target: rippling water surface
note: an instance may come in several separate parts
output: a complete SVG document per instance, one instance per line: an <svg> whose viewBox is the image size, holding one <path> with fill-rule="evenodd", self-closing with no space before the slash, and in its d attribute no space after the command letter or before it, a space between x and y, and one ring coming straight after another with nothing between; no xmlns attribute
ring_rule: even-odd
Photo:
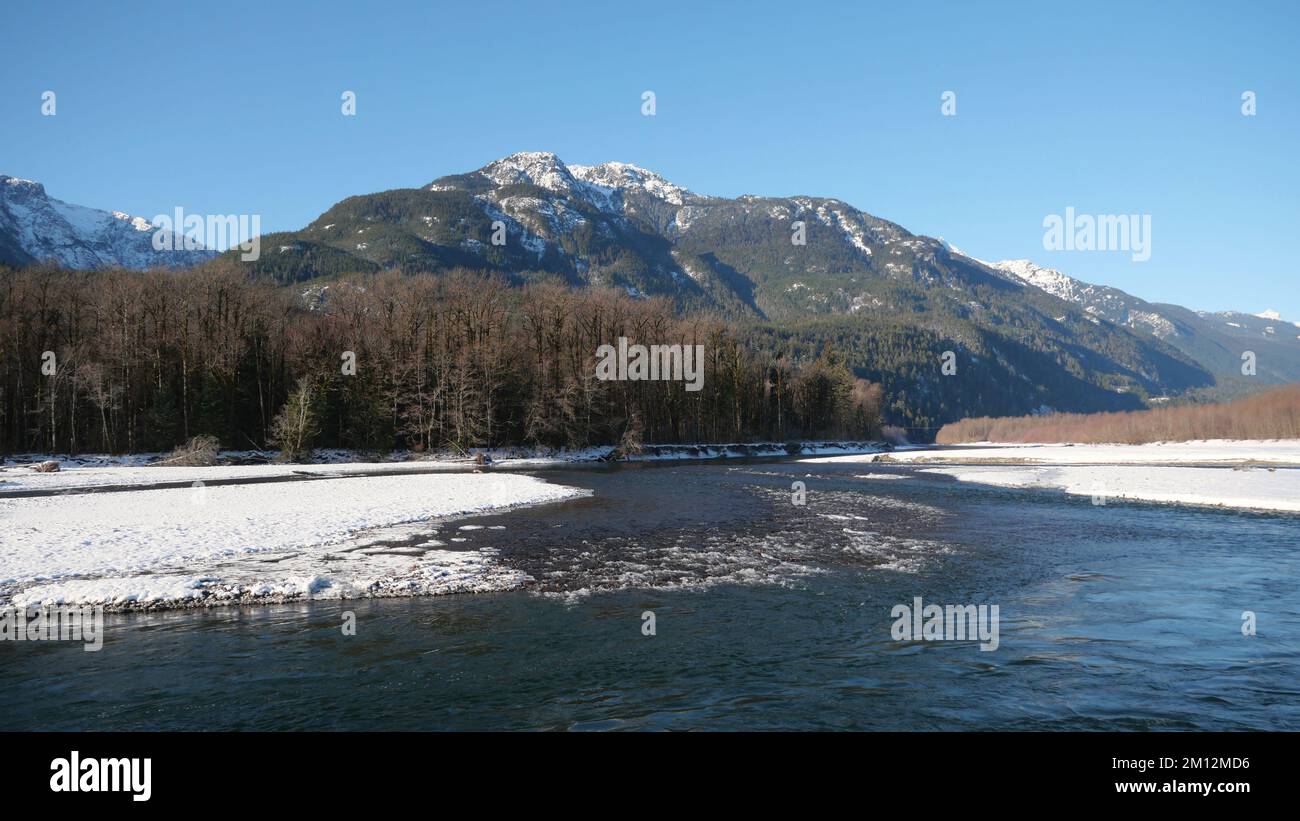
<svg viewBox="0 0 1300 821"><path fill-rule="evenodd" d="M896 467L753 461L546 472L547 479L595 490L590 498L465 521L483 528L456 531L462 549L493 548L501 563L533 577L529 588L505 593L227 608L170 613L109 615L104 650L91 654L72 644L0 643L0 682L11 695L0 709L0 729L93 729L1300 729L1300 517L1113 504L1032 492L983 489ZM989 653L970 642L894 642L891 609L918 596L928 603L999 605L1001 646ZM1258 636L1242 636L1242 612L1257 613ZM356 614L357 635L340 631L344 610ZM656 636L642 635L643 612L654 612ZM806 505L793 505L792 482L806 485Z"/></svg>

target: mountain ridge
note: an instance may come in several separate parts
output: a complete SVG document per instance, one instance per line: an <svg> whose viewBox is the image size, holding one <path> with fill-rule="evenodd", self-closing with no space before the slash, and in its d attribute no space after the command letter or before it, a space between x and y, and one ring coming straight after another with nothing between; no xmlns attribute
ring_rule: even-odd
<svg viewBox="0 0 1300 821"><path fill-rule="evenodd" d="M1242 382L1241 357L1247 350L1255 353L1257 377L1268 384L1300 381L1300 323L1287 322L1275 310L1252 314L1235 311L1196 311L1168 303L1152 303L1111 286L1093 284L1024 259L985 263L1040 289L1080 306L1089 313L1117 324L1158 337L1209 368L1221 382Z"/></svg>
<svg viewBox="0 0 1300 821"><path fill-rule="evenodd" d="M119 211L110 211L72 204L49 196L41 183L0 173L0 263L17 267L50 262L66 268L82 270L111 267L122 267L140 269L156 266L178 268L192 267L211 258L214 254L204 250L158 250L153 247L153 238L158 229L148 220ZM167 243L169 249L180 243ZM165 231L174 240L175 234Z"/></svg>
<svg viewBox="0 0 1300 821"><path fill-rule="evenodd" d="M328 298L320 284L342 277L382 272L431 273L459 268L498 273L516 284L553 280L573 287L613 287L635 299L666 297L682 312L709 312L750 326L764 344L814 357L827 345L843 351L858 375L883 383L911 424L922 427L966 414L1011 415L1049 409L1088 411L1142 408L1149 399L1216 390L1245 391L1252 385L1234 377L1237 339L1226 328L1208 333L1204 317L1178 306L1154 306L1116 289L1092 285L1026 261L982 262L935 238L917 234L835 198L804 195L719 197L701 194L631 162L567 165L554 152L518 152L468 172L442 176L418 186L345 197L302 229L263 235L259 260L243 261L232 251L200 266L233 267L284 286L307 287L304 301L318 310ZM1273 367L1285 355L1300 363L1284 346L1268 348L1263 381L1284 379L1292 371ZM956 376L939 374L938 360L951 353L960 363Z"/></svg>
<svg viewBox="0 0 1300 821"><path fill-rule="evenodd" d="M1213 376L1172 346L1103 320L948 246L837 199L812 196L727 198L699 194L643 167L621 162L568 166L553 152L519 152L465 173L442 176L422 186L350 197L332 206L302 230L264 236L262 259L240 266L286 286L389 269L412 273L464 268L497 272L518 283L553 280L575 287L614 287L634 298L665 297L683 311L708 311L771 333L811 356L828 343L848 352L851 367L923 409L906 412L918 428L969 410L1012 414L1048 407L1093 410L1141 408L1144 397L1213 385ZM958 379L939 379L936 363L948 351L963 361Z"/></svg>

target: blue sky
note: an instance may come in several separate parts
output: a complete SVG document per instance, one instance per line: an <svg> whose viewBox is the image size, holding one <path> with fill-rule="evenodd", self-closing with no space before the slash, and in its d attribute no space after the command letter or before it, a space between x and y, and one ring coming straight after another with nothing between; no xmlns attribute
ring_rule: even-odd
<svg viewBox="0 0 1300 821"><path fill-rule="evenodd" d="M5 55L0 64L0 172L41 180L52 197L151 217L180 206L190 213L260 213L265 231L300 228L343 196L424 184L519 150L553 150L568 162L632 161L702 194L830 195L986 259L1023 257L1148 298L1207 309L1276 310L1300 321L1300 283L1291 247L1300 225L1300 56L1300 2L885 3L508 3L33 3L4 0ZM1128 253L1045 251L1042 220L1069 207L1088 214L1150 214L1151 260L1133 263ZM39 115L44 90L57 92L57 117ZM357 117L339 113L343 90L357 93ZM645 89L657 94L656 117L639 113ZM1257 116L1241 115L1241 93L1256 92ZM940 96L956 92L957 116L941 116Z"/></svg>

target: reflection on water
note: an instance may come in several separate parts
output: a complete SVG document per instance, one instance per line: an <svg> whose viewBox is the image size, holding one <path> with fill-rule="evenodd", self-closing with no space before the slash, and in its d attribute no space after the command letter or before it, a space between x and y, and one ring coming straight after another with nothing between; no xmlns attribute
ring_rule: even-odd
<svg viewBox="0 0 1300 821"><path fill-rule="evenodd" d="M664 466L546 473L560 483L593 488L595 496L557 505L466 521L481 528L454 531L458 550L493 550L503 565L533 577L525 590L479 595L353 601L109 616L104 651L85 654L78 645L0 644L0 683L33 699L5 699L0 727L66 729L502 729L627 729L834 728L885 729L1300 729L1300 518L1128 505L1106 505L1018 491L986 490L892 467L808 465L787 462ZM982 653L973 642L892 642L890 609L915 597L942 603L1000 605L999 649ZM1239 629L1246 609L1258 615L1258 636L1244 637ZM642 612L655 613L656 636L642 635ZM356 614L356 636L340 631L345 610ZM794 481L806 483L806 505L793 505ZM902 480L873 481L884 470Z"/></svg>

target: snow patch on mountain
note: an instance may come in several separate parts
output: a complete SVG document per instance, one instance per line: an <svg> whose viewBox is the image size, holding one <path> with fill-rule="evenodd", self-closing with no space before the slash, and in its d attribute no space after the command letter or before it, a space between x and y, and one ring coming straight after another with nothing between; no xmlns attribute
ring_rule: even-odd
<svg viewBox="0 0 1300 821"><path fill-rule="evenodd" d="M1027 259L1015 259L983 264L1064 300L1080 306L1091 315L1165 339L1177 333L1176 325L1160 313L1139 307L1146 304L1116 289L1087 283L1069 276L1058 270L1038 265Z"/></svg>
<svg viewBox="0 0 1300 821"><path fill-rule="evenodd" d="M546 240L532 231L529 226L493 203L491 199L485 196L481 196L474 198L486 215L492 219L501 221L506 227L507 234L515 236L523 247L529 251L536 254L539 261L544 257L546 249ZM507 207L511 198L507 197L503 202L503 207Z"/></svg>
<svg viewBox="0 0 1300 821"><path fill-rule="evenodd" d="M1300 327L1300 322L1293 322L1283 319L1278 311L1270 309L1268 309L1252 315L1256 317L1267 320L1281 322L1288 322L1296 327Z"/></svg>
<svg viewBox="0 0 1300 821"><path fill-rule="evenodd" d="M1028 284L1068 301L1077 301L1085 284L1057 270L1040 266L1027 259L1017 259L986 263L985 264L1010 275Z"/></svg>
<svg viewBox="0 0 1300 821"><path fill-rule="evenodd" d="M677 211L669 227L670 231L675 228L677 232L686 232L697 219L707 213L707 209L696 206L685 206Z"/></svg>
<svg viewBox="0 0 1300 821"><path fill-rule="evenodd" d="M856 224L849 219L841 209L832 209L831 213L839 227L852 245L868 257L873 253L864 240L864 230L860 224Z"/></svg>

